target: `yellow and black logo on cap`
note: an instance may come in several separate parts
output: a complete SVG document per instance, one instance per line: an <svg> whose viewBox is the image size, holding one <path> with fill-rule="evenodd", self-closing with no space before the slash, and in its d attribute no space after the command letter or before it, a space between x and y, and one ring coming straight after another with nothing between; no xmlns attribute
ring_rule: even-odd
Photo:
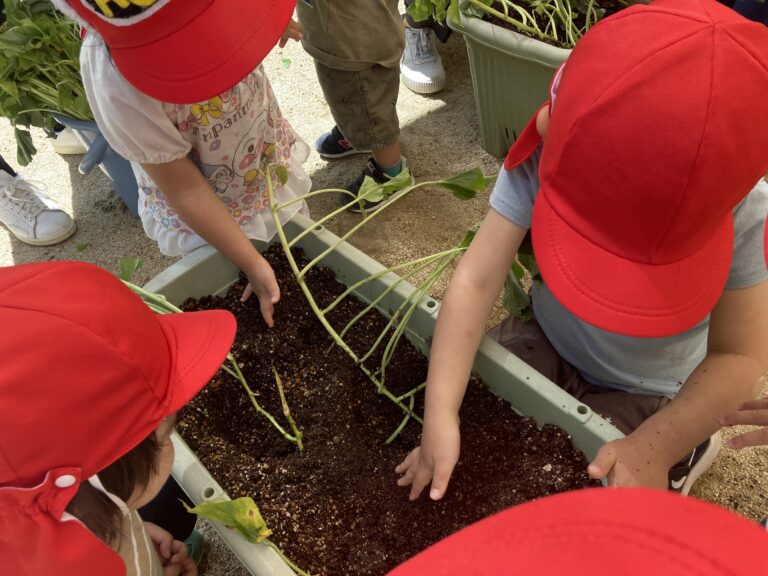
<svg viewBox="0 0 768 576"><path fill-rule="evenodd" d="M86 0L96 12L108 18L129 18L140 14L157 3L160 0Z"/></svg>

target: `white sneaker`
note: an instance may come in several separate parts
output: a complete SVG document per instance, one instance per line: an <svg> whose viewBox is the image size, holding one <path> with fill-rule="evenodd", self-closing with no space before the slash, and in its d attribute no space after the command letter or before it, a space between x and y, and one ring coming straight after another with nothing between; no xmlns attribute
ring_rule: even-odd
<svg viewBox="0 0 768 576"><path fill-rule="evenodd" d="M71 129L66 126L63 130L56 132L56 137L51 139L51 144L54 150L61 155L66 155L85 154L87 150Z"/></svg>
<svg viewBox="0 0 768 576"><path fill-rule="evenodd" d="M446 74L439 54L436 49L434 35L430 28L421 28L417 29L405 27L405 46L400 66L402 80L406 87L419 94L431 94L442 90L446 84Z"/></svg>
<svg viewBox="0 0 768 576"><path fill-rule="evenodd" d="M32 245L43 246L56 244L70 237L76 231L76 225L72 218L62 210L35 185L19 176L14 177L0 170L0 221L22 242Z"/></svg>

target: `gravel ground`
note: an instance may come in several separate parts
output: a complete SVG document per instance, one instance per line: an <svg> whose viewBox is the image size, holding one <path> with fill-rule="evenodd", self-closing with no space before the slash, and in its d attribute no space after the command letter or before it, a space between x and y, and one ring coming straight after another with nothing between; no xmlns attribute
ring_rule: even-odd
<svg viewBox="0 0 768 576"><path fill-rule="evenodd" d="M49 194L77 219L78 233L62 244L50 247L30 247L15 240L4 228L0 227L0 266L48 260L78 260L91 262L116 272L122 259L136 256L145 263L133 279L143 284L176 260L162 256L154 244L145 237L138 219L131 216L111 188L110 181L97 170L84 177L77 170L81 157L55 154L40 132L34 133L40 152L24 173L30 178L46 183ZM418 96L401 87L398 109L401 119L403 147L414 175L420 181L452 175L477 166L490 175L498 171L501 162L482 151L464 42L455 35L441 50L449 78L446 90L431 97ZM481 220L487 209L488 192L471 201L459 202L439 190L429 189L410 196L379 219L377 225L353 237L352 243L387 265L454 246L470 226ZM735 451L724 449L709 472L696 485L693 496L716 503L754 520L768 514L768 447ZM310 144L333 124L315 76L312 60L295 44L273 53L265 64L282 109L300 135ZM305 167L313 180L315 189L343 186L355 178L364 163L364 157L354 157L327 164L313 152ZM210 545L200 573L205 576L238 576L247 574L206 522L200 526ZM15 165L15 147L12 130L6 120L0 120L0 153ZM309 207L316 218L330 211L330 201L315 201ZM348 229L355 220L351 217L329 226L336 232ZM437 285L434 296L440 297L446 285Z"/></svg>

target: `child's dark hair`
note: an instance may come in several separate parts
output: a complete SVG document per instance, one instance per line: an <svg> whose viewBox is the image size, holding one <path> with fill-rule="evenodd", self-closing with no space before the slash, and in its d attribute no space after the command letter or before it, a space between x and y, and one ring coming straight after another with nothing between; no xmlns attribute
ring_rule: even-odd
<svg viewBox="0 0 768 576"><path fill-rule="evenodd" d="M157 470L161 447L153 433L131 450L109 466L97 474L105 489L126 502L131 496L147 487L150 479ZM66 508L68 512L77 518L92 532L109 545L115 543L120 535L121 519L121 511L108 496L93 486L87 480L82 482L77 493Z"/></svg>

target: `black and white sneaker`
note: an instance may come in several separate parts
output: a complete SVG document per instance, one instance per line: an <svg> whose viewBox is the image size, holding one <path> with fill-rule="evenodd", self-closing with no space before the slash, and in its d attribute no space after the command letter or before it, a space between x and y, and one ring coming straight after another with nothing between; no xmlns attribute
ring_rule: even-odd
<svg viewBox="0 0 768 576"><path fill-rule="evenodd" d="M670 469L668 478L669 480L669 490L683 495L687 495L695 482L712 464L720 450L722 442L720 432L718 431L708 439L697 447L685 458Z"/></svg>
<svg viewBox="0 0 768 576"><path fill-rule="evenodd" d="M365 168L355 182L345 188L357 196L367 176L371 178L378 184L382 185L397 182L397 187L386 191L385 197L378 201L364 200L352 200L350 195L342 194L340 200L342 206L348 206L348 210L355 213L362 213L364 208L367 213L377 210L392 201L407 188L415 184L415 180L409 173L406 160L402 157L402 168L400 174L393 177L386 174L379 168L373 158L369 158Z"/></svg>
<svg viewBox="0 0 768 576"><path fill-rule="evenodd" d="M318 138L315 144L315 148L321 157L325 159L336 159L355 154L370 154L372 150L354 148L335 125L330 132L324 134Z"/></svg>

